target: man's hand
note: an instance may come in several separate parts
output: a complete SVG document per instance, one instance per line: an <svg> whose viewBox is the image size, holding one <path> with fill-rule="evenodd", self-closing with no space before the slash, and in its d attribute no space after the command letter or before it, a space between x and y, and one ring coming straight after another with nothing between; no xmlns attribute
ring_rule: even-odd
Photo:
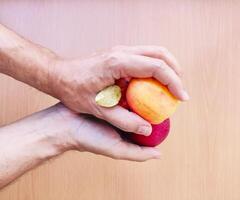
<svg viewBox="0 0 240 200"><path fill-rule="evenodd" d="M60 104L59 104L7 126L0 128L0 144L1 148L0 155L0 188L4 186L24 173L48 159L63 153L64 152L70 150L86 151L107 156L116 159L123 159L137 161L142 161L150 159L159 158L159 153L157 149L148 147L141 147L127 142L123 140L113 127L109 126L105 122L97 120L83 114L81 115L76 114Z"/></svg>
<svg viewBox="0 0 240 200"><path fill-rule="evenodd" d="M151 133L151 125L146 121L137 115L119 106L111 108L104 108L97 105L95 101L95 97L98 92L107 86L114 84L117 79L121 78L142 77L153 77L165 85L167 85L169 89L175 96L181 100L187 100L188 96L184 89L180 78L181 70L175 58L169 51L162 47L154 46L121 46L113 48L111 51L93 55L92 57L85 59L56 59L52 68L51 66L50 76L53 95L62 101L66 106L79 113L88 113L107 121L124 131L147 135Z"/></svg>
<svg viewBox="0 0 240 200"><path fill-rule="evenodd" d="M56 121L56 123L62 122L67 124L69 131L64 137L63 143L67 143L71 144L70 148L82 151L86 151L110 157L116 159L120 159L136 161L144 161L150 159L159 158L160 155L157 149L149 147L141 147L123 140L116 129L103 121L88 115L82 114L79 115L71 111L61 104L58 104L51 108L52 109L57 111L54 114L61 118L60 120Z"/></svg>

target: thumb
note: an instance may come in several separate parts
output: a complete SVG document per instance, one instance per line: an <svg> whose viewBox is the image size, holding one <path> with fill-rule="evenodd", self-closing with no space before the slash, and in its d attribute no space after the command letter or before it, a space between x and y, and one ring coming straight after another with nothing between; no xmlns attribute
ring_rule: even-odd
<svg viewBox="0 0 240 200"><path fill-rule="evenodd" d="M145 135L147 136L151 134L152 130L151 124L143 119L139 116L136 114L125 109L120 106L114 106L116 107L109 108L105 108L101 107L100 109L103 117L101 118L106 121L107 121L113 125L124 131L128 132L132 132L138 134Z"/></svg>

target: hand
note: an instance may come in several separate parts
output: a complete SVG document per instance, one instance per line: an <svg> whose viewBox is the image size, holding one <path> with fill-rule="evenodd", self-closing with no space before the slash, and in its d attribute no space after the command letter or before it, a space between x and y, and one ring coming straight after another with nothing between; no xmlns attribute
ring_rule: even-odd
<svg viewBox="0 0 240 200"><path fill-rule="evenodd" d="M0 189L21 175L45 161L51 158L61 154L66 151L74 149L80 151L86 151L107 156L116 159L121 159L137 161L144 161L150 159L159 158L159 153L156 148L142 147L124 141L117 132L113 128L102 121L91 119L84 114L78 115L66 108L62 104L58 104L52 107L34 114L18 121L0 128L0 144L1 148L0 155Z"/></svg>
<svg viewBox="0 0 240 200"><path fill-rule="evenodd" d="M57 136L60 141L60 144L69 144L63 148L70 149L75 149L81 151L86 151L107 156L116 159L121 159L137 161L144 161L150 159L159 158L160 155L157 149L149 147L141 147L123 140L115 129L106 123L100 120L90 116L82 114L83 115L78 115L71 111L61 104L58 104L48 110L48 113L51 113L50 118L54 119L55 123L59 124L61 130L63 125L65 130L69 131L60 131L60 134ZM58 127L56 124L53 126ZM52 132L58 132L57 130Z"/></svg>
<svg viewBox="0 0 240 200"><path fill-rule="evenodd" d="M95 104L95 97L98 92L107 86L114 84L115 80L126 77L153 77L168 87L171 92L178 98L181 100L187 100L188 96L184 89L180 78L181 70L174 56L164 48L155 46L137 46L133 47L121 46L112 49L111 51L98 54L86 59L73 59L69 60L65 59L57 59L54 63L50 76L53 94L52 95L58 98L69 108L79 113L87 113L109 122L115 126L125 131L146 135L151 134L151 127L149 123L137 115L119 106L111 108L104 108Z"/></svg>

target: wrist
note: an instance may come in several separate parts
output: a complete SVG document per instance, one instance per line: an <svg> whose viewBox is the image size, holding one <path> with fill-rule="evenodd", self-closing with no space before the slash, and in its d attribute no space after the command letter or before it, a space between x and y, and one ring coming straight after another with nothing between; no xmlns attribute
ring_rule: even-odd
<svg viewBox="0 0 240 200"><path fill-rule="evenodd" d="M45 137L47 143L55 149L55 151L60 153L63 152L70 150L75 149L76 145L76 143L72 136L74 130L76 118L74 113L73 113L62 105L63 104L58 104L45 110L40 112L40 116L41 114L43 118L37 121L41 121L41 125L40 123L39 128L41 130L41 134L43 134L46 138ZM77 118L77 124L79 124L79 120Z"/></svg>
<svg viewBox="0 0 240 200"><path fill-rule="evenodd" d="M27 146L29 150L35 154L40 160L44 160L58 155L63 153L69 150L75 149L75 142L71 136L73 129L70 122L71 122L70 115L74 115L70 111L60 104L59 104L52 107L34 114L33 115L22 120L13 125L13 130L15 131L22 139L23 135L26 140L20 140L24 142L23 146ZM16 129L14 128L18 123L22 123L20 125L21 129Z"/></svg>
<svg viewBox="0 0 240 200"><path fill-rule="evenodd" d="M51 87L49 76L52 75L51 72L54 67L55 60L59 59L57 55L53 52L48 49L41 46L28 41L8 29L4 27L0 23L0 72L10 76L13 78L32 86L39 90L54 96Z"/></svg>
<svg viewBox="0 0 240 200"><path fill-rule="evenodd" d="M52 96L60 100L61 100L62 92L60 92L64 90L64 84L61 84L62 80L62 72L64 67L65 59L59 56L54 56L56 57L51 57L48 62L49 63L48 72L48 89L47 93Z"/></svg>

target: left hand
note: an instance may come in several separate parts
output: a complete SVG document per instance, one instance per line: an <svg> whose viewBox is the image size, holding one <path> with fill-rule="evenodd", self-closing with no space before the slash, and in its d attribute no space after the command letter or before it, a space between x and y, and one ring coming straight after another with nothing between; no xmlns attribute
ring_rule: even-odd
<svg viewBox="0 0 240 200"><path fill-rule="evenodd" d="M110 157L114 159L119 159L137 161L145 161L151 159L156 159L160 157L158 149L151 147L142 147L128 142L122 139L118 132L112 127L105 122L100 120L93 117L82 114L78 115L71 111L61 104L58 104L41 112L47 113L46 118L49 118L48 122L52 122L54 124L48 123L46 127L50 124L57 131L52 131L53 135L52 138L58 138L56 139L59 143L58 146L63 146L63 149L74 149L80 151L85 151Z"/></svg>

